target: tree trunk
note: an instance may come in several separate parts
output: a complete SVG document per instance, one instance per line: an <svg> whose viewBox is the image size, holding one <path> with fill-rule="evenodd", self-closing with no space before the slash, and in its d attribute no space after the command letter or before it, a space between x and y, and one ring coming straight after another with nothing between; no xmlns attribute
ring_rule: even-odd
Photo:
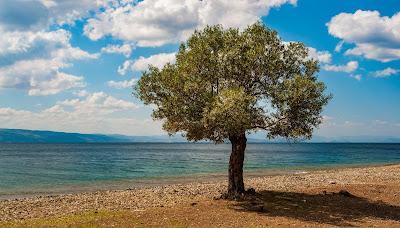
<svg viewBox="0 0 400 228"><path fill-rule="evenodd" d="M245 133L241 133L243 134L233 135L229 136L229 140L231 141L232 147L232 151L230 156L229 167L229 173L228 194L227 192L229 198L236 198L245 193L243 178L243 170L244 154L246 146L247 139Z"/></svg>

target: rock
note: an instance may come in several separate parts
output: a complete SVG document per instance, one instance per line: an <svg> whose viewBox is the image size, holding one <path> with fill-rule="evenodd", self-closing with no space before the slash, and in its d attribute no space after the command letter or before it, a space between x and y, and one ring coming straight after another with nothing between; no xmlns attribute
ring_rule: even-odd
<svg viewBox="0 0 400 228"><path fill-rule="evenodd" d="M256 193L255 189L253 188L249 188L246 193L251 195L255 195Z"/></svg>
<svg viewBox="0 0 400 228"><path fill-rule="evenodd" d="M323 191L323 193L322 191L323 195L327 195L327 191Z"/></svg>
<svg viewBox="0 0 400 228"><path fill-rule="evenodd" d="M335 181L331 181L328 183L332 184L336 184L336 182Z"/></svg>
<svg viewBox="0 0 400 228"><path fill-rule="evenodd" d="M343 196L350 197L354 197L354 195L353 195L347 191L345 190L340 190L338 194Z"/></svg>
<svg viewBox="0 0 400 228"><path fill-rule="evenodd" d="M190 206L193 206L198 205L196 204L198 203L194 202L190 204L192 205Z"/></svg>

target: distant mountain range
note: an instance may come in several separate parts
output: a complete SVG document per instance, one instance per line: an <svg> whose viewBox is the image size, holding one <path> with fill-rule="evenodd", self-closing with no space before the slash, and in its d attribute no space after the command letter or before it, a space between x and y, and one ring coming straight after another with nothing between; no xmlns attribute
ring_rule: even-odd
<svg viewBox="0 0 400 228"><path fill-rule="evenodd" d="M16 129L0 129L0 143L106 143L141 142L163 142L168 143L181 142L188 142L185 138L180 135L170 136L166 135L152 136L135 136L117 135L95 134L90 134L72 133L48 131ZM363 142L368 143L400 143L400 137L368 136L331 137L314 136L313 139L305 142L346 142L359 143ZM253 143L277 143L286 142L285 139L266 140L262 134L248 136L248 142Z"/></svg>
<svg viewBox="0 0 400 228"><path fill-rule="evenodd" d="M163 136L134 136L116 135L94 134L69 133L65 132L44 131L38 130L11 129L0 129L0 142L15 143L105 143L132 142L187 142L184 138L180 136L168 137L167 135Z"/></svg>

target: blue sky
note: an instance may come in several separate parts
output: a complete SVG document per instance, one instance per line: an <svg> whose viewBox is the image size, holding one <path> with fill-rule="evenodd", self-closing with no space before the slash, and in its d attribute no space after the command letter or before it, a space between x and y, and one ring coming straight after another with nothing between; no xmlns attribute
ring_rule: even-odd
<svg viewBox="0 0 400 228"><path fill-rule="evenodd" d="M1 0L0 5L0 106L0 128L18 128L93 133L113 133L135 135L163 135L160 122L151 120L151 107L147 107L131 95L131 87L140 78L141 72L150 64L162 67L165 62L174 62L174 55L180 42L185 40L196 28L201 28L208 24L221 24L227 27L244 27L261 19L267 26L277 31L284 41L302 41L310 48L310 55L320 61L321 69L319 77L327 86L334 97L324 111L324 122L315 134L323 136L350 136L361 135L384 136L400 136L400 4L398 0L338 0L326 1L304 0L250 0L246 1L212 0L146 0L142 1L84 0L79 1L57 0Z"/></svg>

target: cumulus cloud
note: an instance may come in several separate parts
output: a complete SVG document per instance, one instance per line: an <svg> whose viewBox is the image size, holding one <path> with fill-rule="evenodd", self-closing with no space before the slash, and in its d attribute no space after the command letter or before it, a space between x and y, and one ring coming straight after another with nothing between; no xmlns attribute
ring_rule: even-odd
<svg viewBox="0 0 400 228"><path fill-rule="evenodd" d="M85 86L83 82L83 77L76 76L58 71L67 65L57 60L47 60L39 59L41 60L19 61L9 66L0 68L0 87L7 88L14 88L28 90L28 95L47 95L59 93L63 90L67 90L72 88L83 87Z"/></svg>
<svg viewBox="0 0 400 228"><path fill-rule="evenodd" d="M133 46L129 44L124 44L122 45L109 45L101 49L101 52L104 53L112 53L123 54L124 56L128 58L130 56L132 52Z"/></svg>
<svg viewBox="0 0 400 228"><path fill-rule="evenodd" d="M80 91L75 91L73 94L79 97L85 97L89 95L89 93L85 90L78 90Z"/></svg>
<svg viewBox="0 0 400 228"><path fill-rule="evenodd" d="M108 5L108 1L104 0L60 0L2 0L0 3L0 28L7 30L31 30L37 31L45 29L50 25L55 25L71 24L80 19L88 15L89 11L96 11L99 7Z"/></svg>
<svg viewBox="0 0 400 228"><path fill-rule="evenodd" d="M59 111L65 111L64 107L68 107L72 108L71 113L78 114L82 114L87 115L95 113L100 114L108 114L116 111L134 109L138 108L138 105L134 104L134 103L118 99L103 92L98 92L89 94L83 99L72 99L66 100L59 102L54 106L50 108Z"/></svg>
<svg viewBox="0 0 400 228"><path fill-rule="evenodd" d="M0 56L15 54L9 57L14 57L18 54L22 54L26 55L33 51L35 55L43 56L44 54L48 54L52 49L63 46L67 46L70 38L70 33L62 29L54 31L49 32L45 32L17 31L11 32L5 31L0 29L1 34L0 39Z"/></svg>
<svg viewBox="0 0 400 228"><path fill-rule="evenodd" d="M68 89L80 87L84 87L83 77L69 74L62 72L62 69L70 67L71 65L70 61L74 60L89 59L94 59L98 58L98 54L91 54L78 48L71 46L69 42L71 36L69 32L59 28L59 30L47 32L22 32L18 31L10 32L3 32L3 36L0 37L0 88L13 88L27 90L29 95L46 95L55 94Z"/></svg>
<svg viewBox="0 0 400 228"><path fill-rule="evenodd" d="M118 81L114 81L112 80L107 82L107 85L112 88L119 89L131 88L136 84L137 80L133 78L134 79L128 80Z"/></svg>
<svg viewBox="0 0 400 228"><path fill-rule="evenodd" d="M38 129L60 131L75 132L92 133L123 134L150 135L161 134L161 123L152 121L151 119L139 119L131 118L138 109L138 105L128 101L118 99L102 92L95 93L87 93L86 96L76 99L72 99L61 101L50 107L36 112L25 110L20 110L4 107L0 107L0 126L7 128Z"/></svg>
<svg viewBox="0 0 400 228"><path fill-rule="evenodd" d="M197 28L201 28L208 24L221 24L228 27L243 27L258 20L261 17L267 15L270 8L277 7L287 3L295 5L298 0L284 0L262 1L257 0L241 1L219 0L157 0L131 1L127 0L108 8L102 12L97 13L95 18L90 18L84 28L85 33L91 40L97 40L105 36L110 35L118 39L137 43L138 46L160 46L169 43L174 43L185 39Z"/></svg>
<svg viewBox="0 0 400 228"><path fill-rule="evenodd" d="M358 69L358 62L356 61L351 61L344 65L324 65L322 68L327 71L341 72L345 72L350 73Z"/></svg>
<svg viewBox="0 0 400 228"><path fill-rule="evenodd" d="M389 62L391 61L400 59L400 47L399 49L389 48L379 47L375 45L369 44L360 44L356 47L348 50L344 53L347 55L354 55L363 56L369 59L373 59L378 60L382 62Z"/></svg>
<svg viewBox="0 0 400 228"><path fill-rule="evenodd" d="M133 70L142 71L146 70L149 66L150 65L154 66L158 68L162 68L166 63L174 63L176 58L175 56L176 54L175 52L173 53L162 53L154 55L151 56L146 58L142 56L137 59L133 62L132 67Z"/></svg>
<svg viewBox="0 0 400 228"><path fill-rule="evenodd" d="M329 63L331 62L332 56L330 52L326 51L318 51L317 49L310 47L308 48L309 52L310 53L308 53L310 57L317 60L321 63Z"/></svg>
<svg viewBox="0 0 400 228"><path fill-rule="evenodd" d="M400 12L391 17L385 16L381 16L378 11L368 11L358 10L354 13L341 13L333 17L327 24L329 33L334 36L339 38L344 42L352 44L355 44L355 47L346 51L345 54L350 55L364 56L365 58L377 60L383 62L387 62L400 59Z"/></svg>
<svg viewBox="0 0 400 228"><path fill-rule="evenodd" d="M400 71L400 70L389 67L388 68L378 71L373 72L372 75L372 76L380 78L386 77L390 77L390 76L398 74Z"/></svg>
<svg viewBox="0 0 400 228"><path fill-rule="evenodd" d="M119 66L117 70L118 74L123 75L124 75L129 71L131 66L133 62L132 60L127 60L120 66Z"/></svg>
<svg viewBox="0 0 400 228"><path fill-rule="evenodd" d="M149 65L155 66L156 67L161 68L167 63L174 63L176 56L175 58L176 53L174 52L172 53L161 53L153 55L148 57L144 57L142 56L137 59L133 60L125 60L123 64L119 66L117 70L118 74L123 75L131 71L143 71L147 69L148 69Z"/></svg>
<svg viewBox="0 0 400 228"><path fill-rule="evenodd" d="M79 75L75 75L63 72L64 69L72 66L71 62L75 60L90 59L96 59L100 55L89 53L77 47L73 47L70 43L71 36L70 32L60 28L61 25L72 24L77 20L87 16L89 11L96 10L98 7L108 5L108 0L82 0L78 1L62 0L1 0L0 6L0 88L13 88L26 90L29 95L46 95L55 94L67 89L85 87L83 77Z"/></svg>
<svg viewBox="0 0 400 228"><path fill-rule="evenodd" d="M73 76L75 75L68 74L61 72L56 72L54 76L48 80L46 81L42 81L38 82L32 81L31 83L31 87L28 93L28 94L32 96L45 95L49 95L56 94L64 90L67 90L73 88L84 87L85 85L83 82L83 77Z"/></svg>

